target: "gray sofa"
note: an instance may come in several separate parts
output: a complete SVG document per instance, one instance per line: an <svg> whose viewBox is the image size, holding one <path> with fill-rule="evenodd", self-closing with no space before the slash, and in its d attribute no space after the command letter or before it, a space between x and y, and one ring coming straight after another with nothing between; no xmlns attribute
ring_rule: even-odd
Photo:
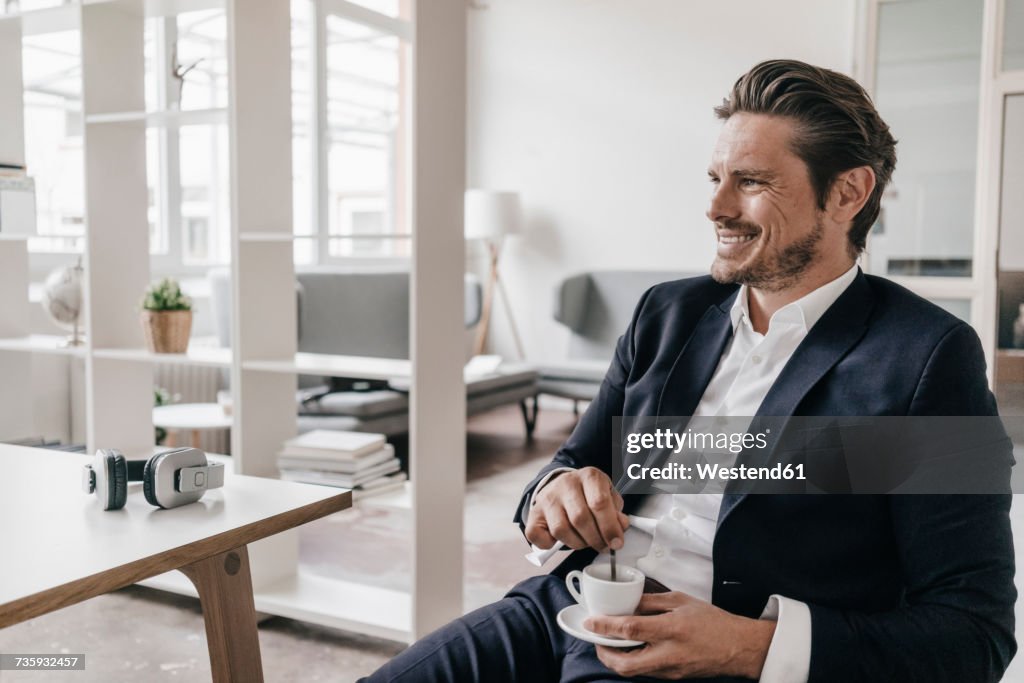
<svg viewBox="0 0 1024 683"><path fill-rule="evenodd" d="M587 272L564 279L556 289L553 318L570 330L570 337L566 359L541 366L540 393L573 399L575 408L579 401L589 401L595 397L613 355L616 342L625 329L642 294L649 288L658 283L696 275L675 271L652 271L612 270Z"/></svg>
<svg viewBox="0 0 1024 683"><path fill-rule="evenodd" d="M409 357L409 272L405 269L326 267L296 272L297 318L297 349L303 352L404 359ZM297 397L298 427L300 433L316 429L330 429L373 432L394 436L408 432L408 394L381 382L365 382L357 378L332 378L299 376ZM534 411L528 411L525 401L537 395L537 372L530 368L503 365L496 374L467 378L467 413L471 415L502 405L520 403L526 421L527 435L532 435ZM230 271L216 268L209 275L215 323L220 344L230 347ZM481 285L475 276L466 274L463 323L468 330L478 323L481 309ZM465 340L460 336L451 341L456 348L462 348Z"/></svg>

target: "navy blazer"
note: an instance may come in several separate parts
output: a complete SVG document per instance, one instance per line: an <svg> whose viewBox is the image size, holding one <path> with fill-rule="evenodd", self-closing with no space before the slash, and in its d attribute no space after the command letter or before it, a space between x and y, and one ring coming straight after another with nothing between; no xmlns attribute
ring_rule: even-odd
<svg viewBox="0 0 1024 683"><path fill-rule="evenodd" d="M1014 553L1009 519L1010 495L739 495L725 494L713 546L713 604L737 614L758 618L771 593L805 601L812 612L810 683L905 681L972 683L999 680L1017 649L1014 634ZM997 415L995 401L987 385L983 350L971 326L886 279L860 274L814 326L784 368L757 412L766 416ZM514 520L524 525L529 495L551 468L596 466L611 475L614 416L692 415L733 332L729 312L739 289L704 276L659 284L644 293L618 346L599 393L555 457L527 487ZM555 572L559 575L593 560L593 550L573 552ZM626 496L626 513L638 506L641 496Z"/></svg>

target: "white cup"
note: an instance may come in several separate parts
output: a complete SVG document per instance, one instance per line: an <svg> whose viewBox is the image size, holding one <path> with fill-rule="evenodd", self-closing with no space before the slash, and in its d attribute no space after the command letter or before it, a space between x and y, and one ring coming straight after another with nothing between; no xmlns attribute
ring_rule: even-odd
<svg viewBox="0 0 1024 683"><path fill-rule="evenodd" d="M633 614L642 597L645 579L644 575L638 570L632 567L617 567L617 581L612 581L610 575L610 565L589 565L583 571L573 570L566 575L566 587L577 602L585 607L589 615L623 616ZM580 585L578 590L574 582L578 580Z"/></svg>

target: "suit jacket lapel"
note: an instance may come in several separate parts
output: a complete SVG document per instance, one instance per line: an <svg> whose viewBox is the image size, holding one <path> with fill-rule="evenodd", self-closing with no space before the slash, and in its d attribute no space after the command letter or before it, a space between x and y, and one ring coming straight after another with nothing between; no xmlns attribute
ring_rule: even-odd
<svg viewBox="0 0 1024 683"><path fill-rule="evenodd" d="M796 350L772 386L759 408L750 429L761 432L762 427L759 422L770 423L773 432L781 435L786 419L795 414L802 399L821 379L863 336L867 328L867 319L873 307L871 290L863 273L859 272L850 285L814 326ZM719 527L738 504L747 496L743 493L730 493L726 491L718 518ZM763 451L748 451L741 455L746 463L756 466L771 459L771 450Z"/></svg>
<svg viewBox="0 0 1024 683"><path fill-rule="evenodd" d="M737 294L733 293L724 302L710 305L695 327L694 331L677 356L661 388L656 411L656 416L690 416L697 406L715 370L733 331L729 310ZM617 480L616 487L623 494L627 494L639 483L623 475Z"/></svg>
<svg viewBox="0 0 1024 683"><path fill-rule="evenodd" d="M710 306L698 323L693 333L677 357L663 384L658 401L656 415L661 416L690 416L698 405L718 365L733 331L729 309L735 299L735 293L720 304Z"/></svg>

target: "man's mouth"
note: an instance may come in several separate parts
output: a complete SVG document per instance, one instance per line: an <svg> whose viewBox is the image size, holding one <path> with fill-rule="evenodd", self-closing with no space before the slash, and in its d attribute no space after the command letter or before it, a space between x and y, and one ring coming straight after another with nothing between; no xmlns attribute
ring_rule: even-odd
<svg viewBox="0 0 1024 683"><path fill-rule="evenodd" d="M755 232L750 234L738 235L730 235L718 234L719 241L724 244L735 244L754 240L758 236Z"/></svg>
<svg viewBox="0 0 1024 683"><path fill-rule="evenodd" d="M716 235L718 242L716 251L719 258L729 259L744 258L749 250L755 248L752 243L761 236L763 231L753 226L723 226L716 230Z"/></svg>

